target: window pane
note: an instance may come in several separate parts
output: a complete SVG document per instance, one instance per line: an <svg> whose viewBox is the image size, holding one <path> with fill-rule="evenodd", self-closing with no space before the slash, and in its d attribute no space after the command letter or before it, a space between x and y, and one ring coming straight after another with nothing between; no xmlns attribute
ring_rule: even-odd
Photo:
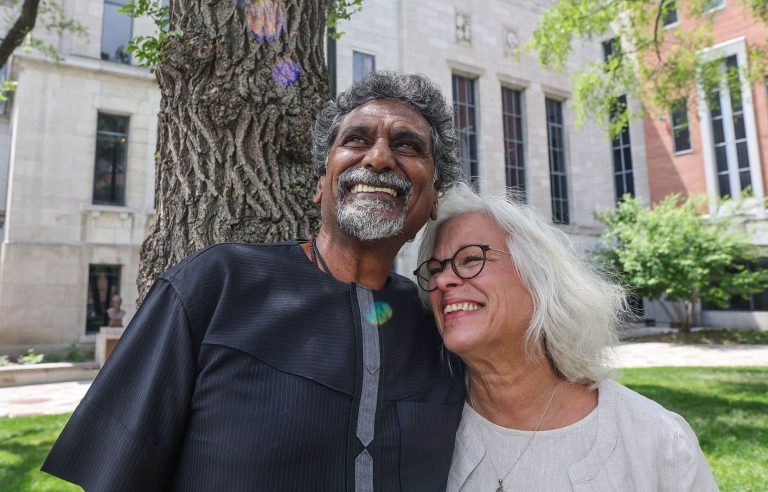
<svg viewBox="0 0 768 492"><path fill-rule="evenodd" d="M97 139L94 175L93 203L98 204L125 205L125 184L128 136L127 131L129 118L125 116L110 115L99 113L97 127Z"/></svg>
<svg viewBox="0 0 768 492"><path fill-rule="evenodd" d="M677 131L674 137L675 151L678 152L692 149L691 148L690 137L689 129L685 128Z"/></svg>
<svg viewBox="0 0 768 492"><path fill-rule="evenodd" d="M549 147L550 181L553 221L557 223L569 224L567 184L567 177L565 167L564 130L562 123L562 103L557 100L546 98L547 127Z"/></svg>
<svg viewBox="0 0 768 492"><path fill-rule="evenodd" d="M722 197L729 196L731 195L730 190L729 177L726 173L718 176L718 180L719 196Z"/></svg>
<svg viewBox="0 0 768 492"><path fill-rule="evenodd" d="M718 172L728 172L728 164L727 160L726 149L724 145L722 145L715 148L716 167Z"/></svg>
<svg viewBox="0 0 768 492"><path fill-rule="evenodd" d="M105 0L102 30L101 59L126 64L130 64L130 56L126 51L128 44L132 37L132 17L119 13L119 9L125 4L125 2L113 0Z"/></svg>
<svg viewBox="0 0 768 492"><path fill-rule="evenodd" d="M359 80L365 75L371 72L375 71L375 56L369 54L353 51L353 82L357 82Z"/></svg>
<svg viewBox="0 0 768 492"><path fill-rule="evenodd" d="M121 267L118 265L89 265L88 290L87 294L86 333L97 333L101 327L108 325L109 320L107 314L107 309L109 308L112 296L120 294L120 271Z"/></svg>
<svg viewBox="0 0 768 492"><path fill-rule="evenodd" d="M506 176L507 186L516 188L522 192L525 199L525 167L522 136L523 118L521 102L521 91L506 88L502 88L502 120L504 132L504 140Z"/></svg>
<svg viewBox="0 0 768 492"><path fill-rule="evenodd" d="M460 147L459 157L467 177L478 176L476 111L474 93L474 80L457 75L452 75L454 113Z"/></svg>
<svg viewBox="0 0 768 492"><path fill-rule="evenodd" d="M665 2L665 7L663 21L663 25L668 26L674 24L678 22L677 8L675 0L669 0Z"/></svg>
<svg viewBox="0 0 768 492"><path fill-rule="evenodd" d="M738 115L734 115L733 119L735 140L736 139L738 140L746 138L745 126L743 117L742 113Z"/></svg>
<svg viewBox="0 0 768 492"><path fill-rule="evenodd" d="M712 123L713 131L713 140L715 144L723 143L725 140L723 122L721 118L719 119L713 119Z"/></svg>

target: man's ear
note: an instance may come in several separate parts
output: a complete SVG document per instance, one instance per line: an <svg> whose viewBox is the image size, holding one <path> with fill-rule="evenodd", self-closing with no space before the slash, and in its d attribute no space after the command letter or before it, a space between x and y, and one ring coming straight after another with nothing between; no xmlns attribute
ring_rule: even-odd
<svg viewBox="0 0 768 492"><path fill-rule="evenodd" d="M438 199L437 195L436 195L433 201L431 210L430 215L431 220L436 220L438 216L437 210L438 208Z"/></svg>
<svg viewBox="0 0 768 492"><path fill-rule="evenodd" d="M326 177L325 175L318 177L317 187L316 192L313 198L313 203L318 204L320 204L322 196L324 181Z"/></svg>

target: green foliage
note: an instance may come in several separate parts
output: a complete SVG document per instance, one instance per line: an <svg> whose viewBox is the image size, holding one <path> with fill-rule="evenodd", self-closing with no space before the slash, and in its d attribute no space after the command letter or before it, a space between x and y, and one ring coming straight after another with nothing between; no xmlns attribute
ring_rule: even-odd
<svg viewBox="0 0 768 492"><path fill-rule="evenodd" d="M768 367L679 367L675 368L659 367L660 368L623 369L621 381L625 385L684 417L696 433L701 447L721 491L764 492L768 479L768 411Z"/></svg>
<svg viewBox="0 0 768 492"><path fill-rule="evenodd" d="M46 354L45 357L46 362L51 363L56 363L61 362L62 358L61 354L57 352L53 352Z"/></svg>
<svg viewBox="0 0 768 492"><path fill-rule="evenodd" d="M681 99L693 101L698 83L711 87L718 84L724 75L719 71L707 66L711 59L699 53L713 45L712 14L706 11L708 0L690 0L683 2L651 0L560 0L542 16L541 22L523 49L528 52L536 51L542 64L560 70L566 66L574 44L578 41L606 41L610 38L617 38L621 47L615 56L580 66L575 70L572 81L573 105L579 124L592 117L616 137L625 124L609 115L612 101L622 93L642 104L640 110L627 114L626 119L646 114L653 116L667 115L673 102ZM758 44L748 45L749 69L742 69L738 76L754 82L763 78L768 62L768 43ZM742 0L744 6L759 20L768 23L768 0ZM663 20L673 5L677 8L678 19L688 20L685 30L678 26L665 28Z"/></svg>
<svg viewBox="0 0 768 492"><path fill-rule="evenodd" d="M25 354L18 357L17 362L24 365L30 365L42 363L44 359L44 355L35 353L34 349L29 348Z"/></svg>
<svg viewBox="0 0 768 492"><path fill-rule="evenodd" d="M76 342L72 342L67 348L67 352L65 356L65 360L69 362L83 362L87 359L85 355L81 352L79 347Z"/></svg>
<svg viewBox="0 0 768 492"><path fill-rule="evenodd" d="M9 357L8 355L0 355L0 367L7 366L9 363L10 365Z"/></svg>
<svg viewBox="0 0 768 492"><path fill-rule="evenodd" d="M362 8L363 0L334 0L329 3L326 18L326 27L329 31L328 36L334 39L338 39L345 33L335 31L339 20L349 20L353 14L359 12Z"/></svg>
<svg viewBox="0 0 768 492"><path fill-rule="evenodd" d="M759 251L746 234L740 231L734 221L727 218L706 218L700 213L703 203L703 197L690 198L683 202L680 196L672 194L651 209L644 207L635 198L627 196L614 211L598 213L596 217L608 227L602 237L607 249L602 252L604 258L622 277L628 287L642 297L684 303L688 317L680 320L685 328L690 325L693 307L698 300L724 307L733 296L745 297L768 287L768 270L751 271L748 265L758 259ZM723 204L722 208L729 208L728 204Z"/></svg>
<svg viewBox="0 0 768 492"><path fill-rule="evenodd" d="M169 30L169 7L163 6L161 0L131 0L120 9L120 13L134 17L148 16L154 22L157 32L153 35L146 36L142 35L136 36L131 40L127 48L128 53L134 55L137 65L153 70L162 60L162 53L164 48L173 37L179 37L183 35L182 30Z"/></svg>
<svg viewBox="0 0 768 492"><path fill-rule="evenodd" d="M87 38L88 34L86 27L74 18L68 16L63 6L56 0L41 0L38 8L36 26L41 27L47 32L59 36L68 33ZM54 46L35 36L33 32L29 32L26 37L23 44L24 50L28 52L35 50L57 62L63 59ZM23 0L12 0L12 7L6 14L5 18L6 30L10 28L19 16ZM5 91L13 89L3 88Z"/></svg>

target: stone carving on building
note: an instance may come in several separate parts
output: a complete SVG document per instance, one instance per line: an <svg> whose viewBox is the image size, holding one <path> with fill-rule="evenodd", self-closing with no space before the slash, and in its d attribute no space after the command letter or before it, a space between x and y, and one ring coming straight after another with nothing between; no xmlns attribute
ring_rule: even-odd
<svg viewBox="0 0 768 492"><path fill-rule="evenodd" d="M507 56L514 56L519 45L519 41L517 32L509 27L503 27L503 38L504 54Z"/></svg>
<svg viewBox="0 0 768 492"><path fill-rule="evenodd" d="M455 19L455 26L456 40L462 42L460 41L471 43L471 16L468 14L457 13Z"/></svg>

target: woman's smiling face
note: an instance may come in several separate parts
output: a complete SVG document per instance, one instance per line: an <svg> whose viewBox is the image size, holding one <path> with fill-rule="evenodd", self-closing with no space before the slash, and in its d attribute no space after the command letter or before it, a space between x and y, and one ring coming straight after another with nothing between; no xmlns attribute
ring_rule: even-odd
<svg viewBox="0 0 768 492"><path fill-rule="evenodd" d="M435 277L437 288L428 295L446 348L463 357L488 357L498 350L522 347L523 337L530 323L533 312L533 302L530 294L521 281L510 255L490 250L486 252L486 263L480 274L470 279L463 279L457 276L449 265ZM443 223L438 232L433 252L433 258L443 260L452 256L462 247L470 244L487 245L496 250L507 251L507 237L493 220L481 212L471 212L455 216Z"/></svg>

